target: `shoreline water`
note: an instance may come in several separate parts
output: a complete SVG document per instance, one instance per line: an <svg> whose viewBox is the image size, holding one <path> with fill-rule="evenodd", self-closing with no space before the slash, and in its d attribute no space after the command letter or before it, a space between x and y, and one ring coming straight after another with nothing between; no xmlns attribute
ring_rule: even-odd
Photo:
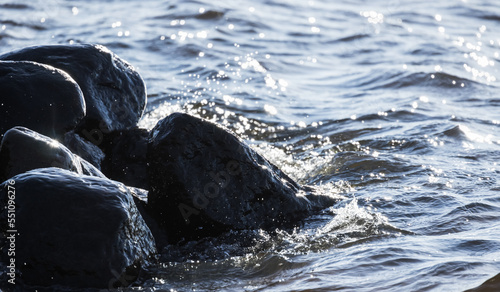
<svg viewBox="0 0 500 292"><path fill-rule="evenodd" d="M163 255L172 259L194 247L196 253L149 271L155 278L132 290L170 289L179 290L280 290L337 289L346 291L409 290L433 291L470 289L497 275L499 270L499 162L500 158L498 72L500 45L495 29L500 12L496 6L485 2L372 2L351 1L341 4L312 1L281 4L274 1L221 3L175 1L170 3L130 1L126 3L108 1L103 3L46 1L0 6L0 41L2 53L22 47L43 44L102 43L135 66L148 85L148 107L140 125L148 127L172 112L186 112L212 120L232 130L293 178L344 198L342 203L309 220L304 227L293 232L260 233L255 242L245 246L208 240L183 247L171 246Z"/></svg>

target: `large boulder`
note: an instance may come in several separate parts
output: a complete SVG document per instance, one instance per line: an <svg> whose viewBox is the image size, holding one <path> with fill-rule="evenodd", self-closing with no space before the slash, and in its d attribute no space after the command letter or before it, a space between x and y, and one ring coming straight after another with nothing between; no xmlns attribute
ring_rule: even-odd
<svg viewBox="0 0 500 292"><path fill-rule="evenodd" d="M76 82L65 72L50 66L33 62L26 62L0 61L0 135L14 126L25 126L45 135L56 138L63 136L65 132L75 128L85 115L85 103L82 92Z"/></svg>
<svg viewBox="0 0 500 292"><path fill-rule="evenodd" d="M85 138L92 140L95 144L99 144L103 134L108 131L124 129L135 126L142 115L146 102L146 87L138 72L128 63L102 45L80 44L82 45L56 45L28 47L17 51L10 52L0 56L0 60L13 60L17 61L26 60L47 64L65 71L77 82L82 90L87 106L87 114L80 127Z"/></svg>
<svg viewBox="0 0 500 292"><path fill-rule="evenodd" d="M96 168L88 162L73 153L63 145L57 141L26 128L22 127L14 127L5 133L0 145L0 182L19 174L33 169L51 167L57 167L75 172L79 174L90 175L105 178L105 176Z"/></svg>
<svg viewBox="0 0 500 292"><path fill-rule="evenodd" d="M7 241L15 241L15 256L9 255L7 245L2 248L2 262L10 266L9 271L16 270L19 275L12 277L26 285L109 288L128 285L136 279L142 267L149 264L150 258L156 251L154 239L136 207L131 193L123 184L102 178L82 175L57 168L44 168L17 175L0 185L0 224L3 233L7 235ZM15 209L15 223L9 223L10 215Z"/></svg>
<svg viewBox="0 0 500 292"><path fill-rule="evenodd" d="M101 169L109 178L125 183L127 185L145 189L149 189L147 173L147 149L149 133L146 129L135 128L128 130L114 131L105 136L104 141L101 146L105 153L105 158L102 162Z"/></svg>
<svg viewBox="0 0 500 292"><path fill-rule="evenodd" d="M151 132L148 151L148 169L150 189L148 203L149 212L167 233L170 241L196 239L207 236L215 236L230 229L270 229L293 226L316 210L324 208L334 203L334 199L309 193L307 189L303 188L272 164L232 134L212 123L186 114L175 113L158 122Z"/></svg>

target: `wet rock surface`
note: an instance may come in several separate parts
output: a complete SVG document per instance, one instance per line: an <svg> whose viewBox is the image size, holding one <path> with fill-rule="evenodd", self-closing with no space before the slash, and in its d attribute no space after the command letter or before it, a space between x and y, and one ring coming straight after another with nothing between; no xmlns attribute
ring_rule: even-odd
<svg viewBox="0 0 500 292"><path fill-rule="evenodd" d="M489 292L500 291L500 274L497 274L497 275L489 279L479 286L465 291L463 292Z"/></svg>
<svg viewBox="0 0 500 292"><path fill-rule="evenodd" d="M305 189L296 183L280 170L233 135L212 123L185 114L175 113L159 122L151 132L148 153L150 192L148 206L151 214L165 230L171 240L196 239L208 236L216 236L224 231L261 228L266 229L294 226L315 210L327 207L323 204L334 200L327 198L308 200L316 196L307 193Z"/></svg>
<svg viewBox="0 0 500 292"><path fill-rule="evenodd" d="M57 168L46 168L32 171L18 175L0 185L0 201L5 207L8 200L15 200L17 233L7 234L15 237L16 249L16 262L24 284L45 286L56 285L80 287L112 288L118 286L127 286L137 278L141 266L145 265L156 251L153 237L134 204L134 200L130 192L123 184L102 178L81 175ZM2 208L0 215L3 230L8 230L7 224L8 208ZM15 199L9 191L15 188ZM6 260L6 249L1 256Z"/></svg>
<svg viewBox="0 0 500 292"><path fill-rule="evenodd" d="M115 131L106 135L102 146L106 155L102 163L102 171L110 178L124 183L128 185L145 189L149 189L147 174L147 149L149 134L148 130L135 128L128 130Z"/></svg>
<svg viewBox="0 0 500 292"><path fill-rule="evenodd" d="M33 169L51 167L57 167L72 171L78 174L95 176L105 178L105 176L96 168L85 160L74 154L62 144L55 140L24 127L16 127L9 130L5 133L0 145L0 181L4 181L16 175Z"/></svg>
<svg viewBox="0 0 500 292"><path fill-rule="evenodd" d="M87 161L100 170L101 168L101 164L105 157L104 152L97 146L91 142L85 139L73 131L65 133L62 143L72 152Z"/></svg>
<svg viewBox="0 0 500 292"><path fill-rule="evenodd" d="M22 62L0 61L0 135L14 126L24 126L51 137L62 137L65 132L75 128L85 115L85 102L79 86L67 73L47 65L31 62Z"/></svg>
<svg viewBox="0 0 500 292"><path fill-rule="evenodd" d="M65 71L77 82L83 93L88 113L79 128L87 140L96 135L110 131L124 129L135 126L142 115L146 102L146 88L142 79L132 66L103 46L99 45L81 44L83 45L61 45L39 46L30 47L1 55L0 60L25 61L32 61L49 65Z"/></svg>

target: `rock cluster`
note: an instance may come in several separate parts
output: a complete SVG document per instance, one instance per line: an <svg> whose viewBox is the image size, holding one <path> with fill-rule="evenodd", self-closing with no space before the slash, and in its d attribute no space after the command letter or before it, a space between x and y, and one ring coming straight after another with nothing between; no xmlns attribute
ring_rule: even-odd
<svg viewBox="0 0 500 292"><path fill-rule="evenodd" d="M146 105L146 90L143 80L131 65L101 45L59 45L32 47L0 55L0 224L3 238L16 237L16 268L3 273L3 277L19 276L15 279L26 285L110 288L129 285L137 278L141 269L154 261L157 253L167 244L218 235L229 230L271 229L295 226L312 213L334 203L330 197L317 195L308 188L299 185L234 135L215 124L186 114L175 113L158 122L152 131L136 128ZM8 267L12 258L7 251L8 241L1 242L1 263ZM16 218L12 226L8 218Z"/></svg>
<svg viewBox="0 0 500 292"><path fill-rule="evenodd" d="M141 117L146 105L146 88L142 79L132 66L103 46L84 44L69 46L63 45L41 46L30 47L1 55L0 60L19 61L30 61L55 67L69 74L74 81L79 85L86 104L86 114L79 126L82 131L91 131L99 128L102 132L125 129L135 126ZM65 92L55 91L60 93Z"/></svg>

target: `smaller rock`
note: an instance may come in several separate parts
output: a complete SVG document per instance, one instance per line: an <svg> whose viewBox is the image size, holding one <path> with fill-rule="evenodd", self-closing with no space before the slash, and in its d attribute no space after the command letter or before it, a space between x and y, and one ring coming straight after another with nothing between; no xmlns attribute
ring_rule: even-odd
<svg viewBox="0 0 500 292"><path fill-rule="evenodd" d="M66 132L75 128L85 115L86 107L82 92L76 82L65 72L50 66L32 62L24 62L0 61L0 135L14 126L22 126L30 128L38 132L53 138L60 138Z"/></svg>
<svg viewBox="0 0 500 292"><path fill-rule="evenodd" d="M156 251L153 237L136 207L131 193L123 184L102 178L82 175L58 168L43 168L17 175L0 185L0 225L3 233L15 237L16 253L15 261L17 270L23 275L17 279L27 285L46 286L60 285L64 287L97 288L108 289L119 286L126 286L135 281L141 268L149 264L150 258ZM8 233L7 220L10 206L15 206L15 227L18 232ZM10 260L4 248L1 262L6 263Z"/></svg>
<svg viewBox="0 0 500 292"><path fill-rule="evenodd" d="M105 154L105 158L102 163L102 170L105 175L110 178L121 182L127 185L145 189L149 189L147 170L147 152L149 133L146 129L134 128L135 129L115 131L106 135L102 144Z"/></svg>
<svg viewBox="0 0 500 292"><path fill-rule="evenodd" d="M463 292L489 292L500 291L500 273L495 276L489 279L479 286L465 291Z"/></svg>
<svg viewBox="0 0 500 292"><path fill-rule="evenodd" d="M95 167L100 170L101 168L101 164L105 157L104 152L97 146L82 137L73 131L71 131L65 134L63 144L72 152L90 163Z"/></svg>
<svg viewBox="0 0 500 292"><path fill-rule="evenodd" d="M148 200L148 191L140 188L133 187L127 186L127 188L130 192L134 198L134 202L142 217L152 233L156 243L156 246L160 249L165 246L169 244L168 239L166 234L160 227L157 222L148 212L147 206Z"/></svg>
<svg viewBox="0 0 500 292"><path fill-rule="evenodd" d="M5 133L0 145L0 181L2 182L16 175L33 169L51 167L57 167L75 172L79 174L82 174L106 178L99 170L89 163L73 153L63 145L57 141L24 127L16 127L9 130Z"/></svg>

